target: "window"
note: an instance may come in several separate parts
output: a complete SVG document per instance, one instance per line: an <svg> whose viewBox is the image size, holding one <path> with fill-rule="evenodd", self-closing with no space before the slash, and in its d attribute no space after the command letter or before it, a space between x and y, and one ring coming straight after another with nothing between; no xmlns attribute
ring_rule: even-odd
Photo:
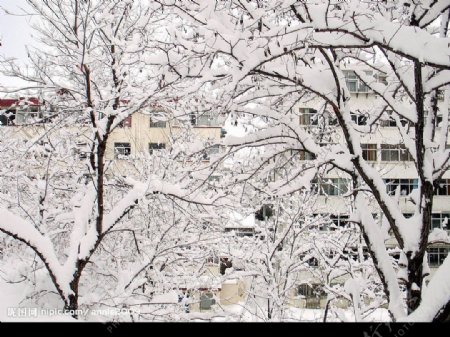
<svg viewBox="0 0 450 337"><path fill-rule="evenodd" d="M326 294L323 289L320 285L315 285L301 284L298 288L298 292L297 294L302 297L306 300L306 304L305 307L309 309L319 309L320 307L320 300L326 298Z"/></svg>
<svg viewBox="0 0 450 337"><path fill-rule="evenodd" d="M38 122L39 120L43 118L43 114L41 111L40 106L32 105L28 105L26 102L25 105L21 105L19 102L19 106L15 109L15 123L16 125L32 123Z"/></svg>
<svg viewBox="0 0 450 337"><path fill-rule="evenodd" d="M349 216L347 215L343 215L337 214L339 215L330 215L329 217L329 221L327 221L325 217L323 220L325 221L320 221L319 224L320 222L319 230L323 231L330 230L335 230L340 227L345 227L348 223ZM319 214L315 214L312 216L317 217L321 217L321 215ZM325 213L324 216L326 216Z"/></svg>
<svg viewBox="0 0 450 337"><path fill-rule="evenodd" d="M380 121L380 126L385 127L397 127L397 124L395 120L392 116L392 110L386 110L385 114L384 115ZM411 124L405 119L400 117L400 122L403 127L404 127L409 124Z"/></svg>
<svg viewBox="0 0 450 337"><path fill-rule="evenodd" d="M442 196L450 196L450 179L441 179L438 183L438 185L436 189L435 190L435 195Z"/></svg>
<svg viewBox="0 0 450 337"><path fill-rule="evenodd" d="M306 298L315 296L314 295L314 288L307 284L301 284L298 288L298 295L303 296Z"/></svg>
<svg viewBox="0 0 450 337"><path fill-rule="evenodd" d="M377 159L377 144L361 144L362 148L362 152L363 158L364 159L367 161L376 161Z"/></svg>
<svg viewBox="0 0 450 337"><path fill-rule="evenodd" d="M404 196L409 195L413 190L418 188L418 179L383 179L386 185L387 193L390 195L394 195L398 187L400 186L400 194Z"/></svg>
<svg viewBox="0 0 450 337"><path fill-rule="evenodd" d="M317 111L313 109L307 108L300 108L300 125L304 125L317 126L318 124L318 118Z"/></svg>
<svg viewBox="0 0 450 337"><path fill-rule="evenodd" d="M405 148L404 144L397 144L393 145L389 144L381 144L381 160L384 161L412 161L413 159L411 155L407 149Z"/></svg>
<svg viewBox="0 0 450 337"><path fill-rule="evenodd" d="M207 180L210 182L219 182L221 180L221 176L219 175L212 175L208 176Z"/></svg>
<svg viewBox="0 0 450 337"><path fill-rule="evenodd" d="M319 125L323 127L328 126L333 126L338 124L337 118L333 116L333 114L328 111L324 111L323 113L318 113L318 111L314 109L310 108L299 108L300 115L299 118L299 124L307 126L319 126Z"/></svg>
<svg viewBox="0 0 450 337"><path fill-rule="evenodd" d="M205 310L211 310L212 305L213 305L216 303L212 292L202 292L200 296L200 306L199 304L200 311Z"/></svg>
<svg viewBox="0 0 450 337"><path fill-rule="evenodd" d="M219 264L219 257L215 256L216 255L212 255L210 256L206 259L206 263L211 264Z"/></svg>
<svg viewBox="0 0 450 337"><path fill-rule="evenodd" d="M447 256L448 254L449 248L445 248L443 247L441 248L428 248L427 253L428 251L428 262L431 268L432 267L437 267L441 265Z"/></svg>
<svg viewBox="0 0 450 337"><path fill-rule="evenodd" d="M399 161L400 155L399 157L398 145L381 144L381 160L384 161Z"/></svg>
<svg viewBox="0 0 450 337"><path fill-rule="evenodd" d="M431 226L430 230L432 230L435 228L440 228L442 229L444 227L448 228L448 222L450 218L450 213L432 213Z"/></svg>
<svg viewBox="0 0 450 337"><path fill-rule="evenodd" d="M369 92L369 88L359 79L354 71L349 70L345 70L343 71L345 78L346 84L349 91L353 93L365 93Z"/></svg>
<svg viewBox="0 0 450 337"><path fill-rule="evenodd" d="M358 114L354 113L351 113L351 118L353 122L357 125L363 126L367 124L368 115L359 113Z"/></svg>
<svg viewBox="0 0 450 337"><path fill-rule="evenodd" d="M228 227L224 229L226 233L229 233L234 231L236 236L240 237L249 236L254 236L255 232L255 229L252 227L245 228L243 227L234 228L230 227Z"/></svg>
<svg viewBox="0 0 450 337"><path fill-rule="evenodd" d="M354 71L343 71L344 74L347 87L350 92L357 92L358 90L358 79Z"/></svg>
<svg viewBox="0 0 450 337"><path fill-rule="evenodd" d="M318 182L317 180L313 180L312 185L314 190L321 195L336 196L340 196L345 194L348 192L348 188L349 180L341 178L328 178Z"/></svg>
<svg viewBox="0 0 450 337"><path fill-rule="evenodd" d="M354 247L345 248L343 251L343 258L348 259L350 259L356 261L360 260L360 254L358 248ZM363 260L367 260L370 256L369 251L367 247L362 247L362 256Z"/></svg>
<svg viewBox="0 0 450 337"><path fill-rule="evenodd" d="M164 143L149 143L149 153L152 154L155 152L153 151L162 150L166 148L166 144Z"/></svg>
<svg viewBox="0 0 450 337"><path fill-rule="evenodd" d="M118 126L123 128L126 127L131 127L132 125L132 116L129 116L127 117L118 124Z"/></svg>
<svg viewBox="0 0 450 337"><path fill-rule="evenodd" d="M217 126L218 124L217 116L216 116L211 112L206 112L202 113L191 113L190 116L190 121L193 126Z"/></svg>
<svg viewBox="0 0 450 337"><path fill-rule="evenodd" d="M220 146L219 144L215 144L206 148L204 153L203 156L203 160L210 160L211 155L215 155L219 153L220 151Z"/></svg>
<svg viewBox="0 0 450 337"><path fill-rule="evenodd" d="M119 158L127 156L130 156L131 152L131 147L130 143L114 143L114 148L115 158Z"/></svg>
<svg viewBox="0 0 450 337"><path fill-rule="evenodd" d="M348 223L349 216L347 215L331 215L330 218L334 226L331 227L345 227Z"/></svg>
<svg viewBox="0 0 450 337"><path fill-rule="evenodd" d="M375 76L376 80L377 78L377 82L382 83L386 85L387 85L387 75L384 73L379 73L375 74Z"/></svg>
<svg viewBox="0 0 450 337"><path fill-rule="evenodd" d="M316 156L312 153L308 152L304 150L299 150L299 154L300 160L312 160L316 159Z"/></svg>
<svg viewBox="0 0 450 337"><path fill-rule="evenodd" d="M156 119L152 118L150 118L150 127L153 128L166 128L167 124L167 122L165 121L160 121Z"/></svg>
<svg viewBox="0 0 450 337"><path fill-rule="evenodd" d="M396 127L397 125L395 120L391 117L388 118L390 119L382 120L380 122L380 126L385 127Z"/></svg>

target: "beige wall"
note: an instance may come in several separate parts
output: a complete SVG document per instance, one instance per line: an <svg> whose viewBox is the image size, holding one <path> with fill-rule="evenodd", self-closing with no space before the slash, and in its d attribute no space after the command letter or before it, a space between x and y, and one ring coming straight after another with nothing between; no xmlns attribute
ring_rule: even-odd
<svg viewBox="0 0 450 337"><path fill-rule="evenodd" d="M246 287L245 282L241 279L235 279L233 280L228 280L222 283L222 288L220 292L220 304L225 305L236 304L243 300L246 294Z"/></svg>
<svg viewBox="0 0 450 337"><path fill-rule="evenodd" d="M107 153L106 158L110 160L114 159L114 143L119 142L123 142L130 143L131 147L131 157L140 154L149 153L149 143L162 143L166 144L166 148L170 146L169 141L171 137L177 137L186 130L176 125L174 121L168 121L165 128L160 128L150 127L150 116L147 114L139 113L135 113L132 117L131 127L117 127L110 136L107 145ZM209 127L203 126L194 127L194 132L202 138L218 140L220 139L221 130L220 126Z"/></svg>

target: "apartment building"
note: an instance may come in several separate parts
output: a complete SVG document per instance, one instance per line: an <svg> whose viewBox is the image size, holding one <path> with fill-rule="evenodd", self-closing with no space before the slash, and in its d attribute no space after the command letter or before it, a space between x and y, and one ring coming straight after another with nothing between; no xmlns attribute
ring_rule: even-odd
<svg viewBox="0 0 450 337"><path fill-rule="evenodd" d="M391 111L386 110L380 120L371 127L371 132L362 135L363 156L382 176L388 194L393 195L400 189L399 205L405 217L413 216L414 205L408 195L418 188L418 177L411 154L406 149L396 121L391 115ZM316 214L328 214L332 222L329 227L325 226L322 230L326 232L332 230L334 226L343 226L347 224L350 211L348 198L344 197L349 190L350 180L345 174L332 170L313 182L313 191L319 194L318 198ZM353 69L344 70L347 86L351 94L350 104L352 113L352 119L356 125L366 126L369 112L372 108L377 97L358 78ZM433 207L431 231L436 228L450 233L448 222L450 218L450 171L446 171L433 200ZM312 102L298 105L299 123L306 128L310 129L336 125L336 121L332 117L325 114L319 114L320 107ZM450 241L444 235L444 239L431 245L427 250L431 276L448 254L450 249ZM325 298L320 298L320 291L314 291L314 277L307 273L300 276L303 282L296 291L305 298L315 297L317 301L312 301L312 306L323 307ZM331 136L323 146L332 146L336 144L343 144L344 138L341 130L337 127ZM382 212L373 201L369 210L381 224ZM395 250L397 243L392 234L389 239L385 241L387 247ZM309 153L303 153L300 159L306 162L314 158ZM440 111L447 108L444 104L443 97L438 96ZM442 122L442 116L438 116L436 121L438 129ZM404 127L409 123L405 120L399 120ZM381 82L385 81L384 76L375 77ZM450 136L447 140L447 147L450 147ZM302 306L308 306L307 301L303 301ZM369 74L372 70L366 70Z"/></svg>
<svg viewBox="0 0 450 337"><path fill-rule="evenodd" d="M135 113L127 118L114 129L107 143L106 159L113 163L113 169L109 172L118 172L123 175L132 174L133 170L132 162L137 159L141 159L146 155L156 154L160 150L170 149L173 142L187 133L186 123L174 118L167 118L168 114L156 107L149 107ZM45 133L47 129L46 125L53 116L52 109L35 97L27 98L22 97L9 99L0 99L0 126L9 127L8 137L24 139L29 139ZM203 155L206 162L211 155L218 153L220 149L216 143L225 135L222 118L211 112L205 113L193 113L186 116L187 124L190 124L192 133L200 139L207 145L212 144ZM81 159L86 159L89 148L90 128L81 121L64 127L73 131L77 138L74 154Z"/></svg>

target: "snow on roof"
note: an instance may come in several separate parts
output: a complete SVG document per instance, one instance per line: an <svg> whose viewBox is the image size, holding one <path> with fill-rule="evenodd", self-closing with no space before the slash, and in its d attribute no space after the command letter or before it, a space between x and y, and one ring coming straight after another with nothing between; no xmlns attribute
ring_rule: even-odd
<svg viewBox="0 0 450 337"><path fill-rule="evenodd" d="M171 303L173 304L178 303L178 295L176 291L170 291L170 292L163 294L155 295L150 302L150 303L155 304L167 304Z"/></svg>
<svg viewBox="0 0 450 337"><path fill-rule="evenodd" d="M222 284L238 284L239 280L240 279L234 278L233 279L229 279L224 281Z"/></svg>
<svg viewBox="0 0 450 337"><path fill-rule="evenodd" d="M255 226L255 216L253 213L246 216L237 212L232 211L229 216L229 220L225 226L225 228L254 228Z"/></svg>
<svg viewBox="0 0 450 337"><path fill-rule="evenodd" d="M177 285L178 288L185 289L221 289L221 284L219 279L215 277L212 277L207 275L203 275L194 279L188 278L180 278L174 281Z"/></svg>

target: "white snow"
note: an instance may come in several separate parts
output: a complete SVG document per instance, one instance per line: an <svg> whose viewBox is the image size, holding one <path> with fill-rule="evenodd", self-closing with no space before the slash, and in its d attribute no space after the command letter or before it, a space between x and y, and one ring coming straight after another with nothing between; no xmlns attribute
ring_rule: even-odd
<svg viewBox="0 0 450 337"><path fill-rule="evenodd" d="M8 283L0 276L0 322L79 322L70 316L70 315L59 313L55 310L62 310L59 308L44 308L30 304L22 304L26 299L30 291L29 287L26 282L18 283Z"/></svg>
<svg viewBox="0 0 450 337"><path fill-rule="evenodd" d="M441 309L450 301L450 283L447 278L450 274L450 255L449 255L435 273L431 279L427 287L423 291L421 305L411 314L399 321L420 322L428 322L432 321L439 311Z"/></svg>
<svg viewBox="0 0 450 337"><path fill-rule="evenodd" d="M434 228L432 232L429 234L428 241L430 243L450 243L450 238L446 230L445 230L438 228Z"/></svg>

